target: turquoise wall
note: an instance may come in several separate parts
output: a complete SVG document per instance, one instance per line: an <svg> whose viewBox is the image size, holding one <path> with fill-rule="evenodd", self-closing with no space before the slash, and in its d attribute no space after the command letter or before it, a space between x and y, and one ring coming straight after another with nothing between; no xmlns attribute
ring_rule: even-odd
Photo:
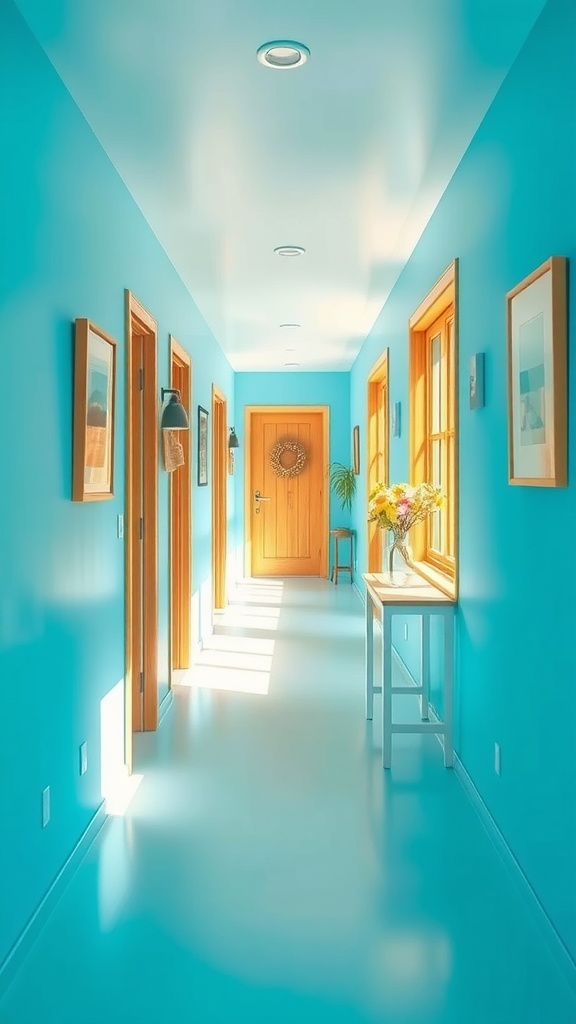
<svg viewBox="0 0 576 1024"><path fill-rule="evenodd" d="M352 457L351 423L349 414L350 404L350 373L302 372L268 372L236 373L235 388L236 429L240 442L235 464L236 508L236 546L238 572L243 573L244 515L244 502L245 442L244 431L245 407L251 405L324 405L330 408L330 461L351 465ZM342 511L339 504L331 493L330 498L330 527L349 526L350 514Z"/></svg>
<svg viewBox="0 0 576 1024"><path fill-rule="evenodd" d="M159 322L159 383L169 383L168 333L173 333L194 358L194 401L210 409L212 381L219 385L233 405L233 373L163 250L54 70L9 1L0 3L0 224L0 336L2 340L3 397L0 406L0 473L4 481L0 537L0 680L2 711L0 722L0 963L101 803L101 719L105 705L112 735L123 734L110 719L110 706L122 715L122 701L110 704L107 696L122 691L124 667L123 543L116 536L116 516L124 510L124 289L129 287ZM72 346L74 318L89 317L118 340L114 501L81 504L71 503ZM160 660L161 697L167 690L168 547L167 524L168 475L159 472ZM194 590L210 584L211 487L194 489ZM41 829L41 790L51 785L52 819L47 829ZM80 778L78 769L79 743L88 741L89 771ZM108 753L122 760L122 749Z"/></svg>
<svg viewBox="0 0 576 1024"><path fill-rule="evenodd" d="M408 408L407 319L454 257L460 260L460 417L460 600L458 630L458 754L569 949L576 955L576 890L572 881L576 857L576 663L574 642L576 553L573 541L576 482L575 419L570 417L569 488L559 490L508 486L505 293L551 255L576 256L576 63L574 59L576 8L572 0L550 0L474 139L354 365L351 376L352 420L363 422L367 373L382 349L390 347L390 400ZM467 370L471 354L486 352L486 407L478 412L468 410ZM404 479L408 469L407 433L391 443L391 480ZM576 360L569 359L569 404L575 402ZM494 742L502 746L502 776L494 773ZM569 301L570 323L575 323L576 303L573 289Z"/></svg>

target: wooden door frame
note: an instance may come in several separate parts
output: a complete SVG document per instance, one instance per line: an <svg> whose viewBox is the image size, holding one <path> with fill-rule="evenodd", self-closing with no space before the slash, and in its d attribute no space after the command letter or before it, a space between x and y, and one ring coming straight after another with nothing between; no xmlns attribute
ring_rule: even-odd
<svg viewBox="0 0 576 1024"><path fill-rule="evenodd" d="M252 529L251 514L252 506L251 483L251 418L253 414L278 414L319 413L322 417L322 460L328 475L329 455L329 420L330 410L329 406L289 405L246 405L245 410L245 426L244 430L245 444L244 499L244 575L250 578L252 569ZM327 482L323 492L324 496L322 513L325 525L321 562L321 577L328 578L329 572L328 562L329 512L329 487Z"/></svg>
<svg viewBox="0 0 576 1024"><path fill-rule="evenodd" d="M169 566L170 588L169 625L169 684L171 688L173 671L189 669L191 661L191 605L192 583L192 506L191 501L192 481L191 476L192 430L180 430L179 438L184 454L184 464L169 474ZM170 356L170 386L180 389L180 398L191 425L192 363L189 353L170 334L169 338Z"/></svg>
<svg viewBox="0 0 576 1024"><path fill-rule="evenodd" d="M384 482L388 482L389 474L389 351L387 348L373 366L369 374L367 384L367 499L375 484L384 477ZM367 563L369 572L380 572L382 568L382 531L375 523L367 522ZM374 415L383 412L385 439L384 453L380 454L378 444L379 440L378 423ZM386 385L386 399L384 409L381 410L381 393L384 381Z"/></svg>
<svg viewBox="0 0 576 1024"><path fill-rule="evenodd" d="M126 760L130 770L132 762L132 735L136 724L136 731L156 729L158 722L158 564L157 539L158 517L158 431L157 322L130 291L126 290L126 474L125 541L125 694ZM139 704L140 682L133 669L136 659L136 644L140 644L140 630L135 621L140 599L134 572L135 546L140 536L140 515L134 501L134 475L136 471L132 450L134 416L135 412L134 393L139 387L139 368L134 365L134 337L143 337L143 414L142 443L146 456L143 465L143 565L143 582L142 643L144 679L142 717L137 710Z"/></svg>
<svg viewBox="0 0 576 1024"><path fill-rule="evenodd" d="M224 393L214 384L212 390L212 557L213 609L222 609L226 607L227 597L226 575L227 549L227 497L228 457L227 404Z"/></svg>

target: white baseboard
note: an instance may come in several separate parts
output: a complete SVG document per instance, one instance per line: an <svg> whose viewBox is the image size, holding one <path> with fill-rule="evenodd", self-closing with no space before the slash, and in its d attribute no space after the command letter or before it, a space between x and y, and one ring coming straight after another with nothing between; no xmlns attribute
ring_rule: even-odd
<svg viewBox="0 0 576 1024"><path fill-rule="evenodd" d="M454 769L457 777L479 818L488 836L505 867L510 878L528 908L568 985L576 997L576 963L567 948L508 843L464 766L459 756L454 754ZM415 684L414 678L396 650L393 647L393 659L398 669L409 684ZM434 709L430 706L430 719L435 720L439 719ZM443 745L443 737L438 734L437 739Z"/></svg>
<svg viewBox="0 0 576 1024"><path fill-rule="evenodd" d="M493 845L500 857L510 877L532 914L549 948L572 991L576 997L576 964L518 861L459 757L455 755L455 773L478 815Z"/></svg>
<svg viewBox="0 0 576 1024"><path fill-rule="evenodd" d="M167 712L172 705L173 701L173 693L171 687L166 694L161 702L159 709L159 724L161 723Z"/></svg>
<svg viewBox="0 0 576 1024"><path fill-rule="evenodd" d="M105 803L103 802L100 806L44 896L0 967L0 997L6 991L65 889L83 857L106 821Z"/></svg>

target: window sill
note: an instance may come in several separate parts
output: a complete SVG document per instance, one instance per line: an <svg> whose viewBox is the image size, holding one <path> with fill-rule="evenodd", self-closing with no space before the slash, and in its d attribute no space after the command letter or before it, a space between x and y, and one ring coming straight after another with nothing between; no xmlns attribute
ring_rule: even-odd
<svg viewBox="0 0 576 1024"><path fill-rule="evenodd" d="M457 581L449 576L443 573L438 569L428 563L417 561L414 566L418 574L449 597L456 601L458 594Z"/></svg>

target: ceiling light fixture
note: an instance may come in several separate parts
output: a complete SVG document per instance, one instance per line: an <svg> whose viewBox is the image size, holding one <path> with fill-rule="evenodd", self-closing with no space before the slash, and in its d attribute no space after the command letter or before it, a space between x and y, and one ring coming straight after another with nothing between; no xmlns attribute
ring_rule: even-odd
<svg viewBox="0 0 576 1024"><path fill-rule="evenodd" d="M284 365L286 367L293 368L291 367L296 367L300 365L298 362L285 362Z"/></svg>
<svg viewBox="0 0 576 1024"><path fill-rule="evenodd" d="M293 323L287 322L289 323L283 323L279 325L280 330L281 329L290 330L294 329L298 329L302 326L298 323Z"/></svg>
<svg viewBox="0 0 576 1024"><path fill-rule="evenodd" d="M306 250L303 246L286 245L277 247L273 250L276 255L286 257L296 257L305 254Z"/></svg>
<svg viewBox="0 0 576 1024"><path fill-rule="evenodd" d="M291 69L299 67L305 63L310 55L310 50L304 44L291 40L274 40L261 45L257 51L257 58L259 62L268 67L275 69Z"/></svg>

